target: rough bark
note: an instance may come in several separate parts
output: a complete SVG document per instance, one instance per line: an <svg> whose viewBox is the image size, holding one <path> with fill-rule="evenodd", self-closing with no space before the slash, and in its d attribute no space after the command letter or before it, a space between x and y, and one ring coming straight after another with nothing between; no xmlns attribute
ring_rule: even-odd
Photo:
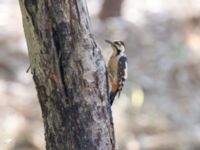
<svg viewBox="0 0 200 150"><path fill-rule="evenodd" d="M94 40L90 32L89 25L89 20L86 2L83 0L19 0L23 19L24 29L28 47L31 67L31 71L35 83L42 112L45 130L46 150L114 150L115 146L114 133L112 121L111 110L108 101L108 87L105 63L104 62L101 53Z"/></svg>
<svg viewBox="0 0 200 150"><path fill-rule="evenodd" d="M121 16L121 7L124 0L104 0L104 2L101 10L99 16L100 19L105 20L110 17L116 17Z"/></svg>

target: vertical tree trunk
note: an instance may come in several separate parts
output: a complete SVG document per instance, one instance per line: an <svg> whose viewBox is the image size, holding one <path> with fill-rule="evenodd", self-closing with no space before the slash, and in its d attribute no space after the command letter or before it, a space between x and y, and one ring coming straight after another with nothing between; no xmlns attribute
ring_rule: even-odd
<svg viewBox="0 0 200 150"><path fill-rule="evenodd" d="M23 19L24 29L28 47L31 66L31 70L38 94L39 101L41 106L45 129L46 149L49 150L114 150L115 148L114 132L110 107L108 101L108 87L105 63L104 62L101 53L92 36L89 29L89 20L86 2L83 0L19 0Z"/></svg>

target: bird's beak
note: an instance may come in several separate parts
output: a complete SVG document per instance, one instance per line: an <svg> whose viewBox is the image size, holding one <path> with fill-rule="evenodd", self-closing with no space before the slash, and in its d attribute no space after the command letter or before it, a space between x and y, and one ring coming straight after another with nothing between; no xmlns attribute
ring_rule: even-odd
<svg viewBox="0 0 200 150"><path fill-rule="evenodd" d="M107 40L105 40L105 42L112 45L113 43L111 41Z"/></svg>

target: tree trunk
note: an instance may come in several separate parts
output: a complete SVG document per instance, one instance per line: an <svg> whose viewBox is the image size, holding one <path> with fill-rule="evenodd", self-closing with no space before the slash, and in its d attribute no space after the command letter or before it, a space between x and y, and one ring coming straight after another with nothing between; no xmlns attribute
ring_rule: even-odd
<svg viewBox="0 0 200 150"><path fill-rule="evenodd" d="M42 112L45 130L46 148L48 150L114 150L115 146L114 131L112 122L111 109L108 101L109 93L106 69L100 50L97 46L90 32L89 25L89 20L86 2L83 0L19 0L23 19L24 29L28 47L31 66L31 71L35 83Z"/></svg>
<svg viewBox="0 0 200 150"><path fill-rule="evenodd" d="M99 16L100 19L105 20L110 17L116 17L121 16L121 7L124 0L104 0L104 2L101 10Z"/></svg>

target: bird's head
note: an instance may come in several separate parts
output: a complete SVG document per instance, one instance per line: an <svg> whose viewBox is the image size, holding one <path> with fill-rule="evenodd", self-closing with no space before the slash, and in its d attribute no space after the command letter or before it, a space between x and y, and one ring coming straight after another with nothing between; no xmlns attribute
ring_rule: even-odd
<svg viewBox="0 0 200 150"><path fill-rule="evenodd" d="M106 42L111 45L111 46L115 53L116 52L118 56L119 54L124 52L125 50L125 46L124 42L120 41L114 41L112 42L108 40L105 40L105 42Z"/></svg>

